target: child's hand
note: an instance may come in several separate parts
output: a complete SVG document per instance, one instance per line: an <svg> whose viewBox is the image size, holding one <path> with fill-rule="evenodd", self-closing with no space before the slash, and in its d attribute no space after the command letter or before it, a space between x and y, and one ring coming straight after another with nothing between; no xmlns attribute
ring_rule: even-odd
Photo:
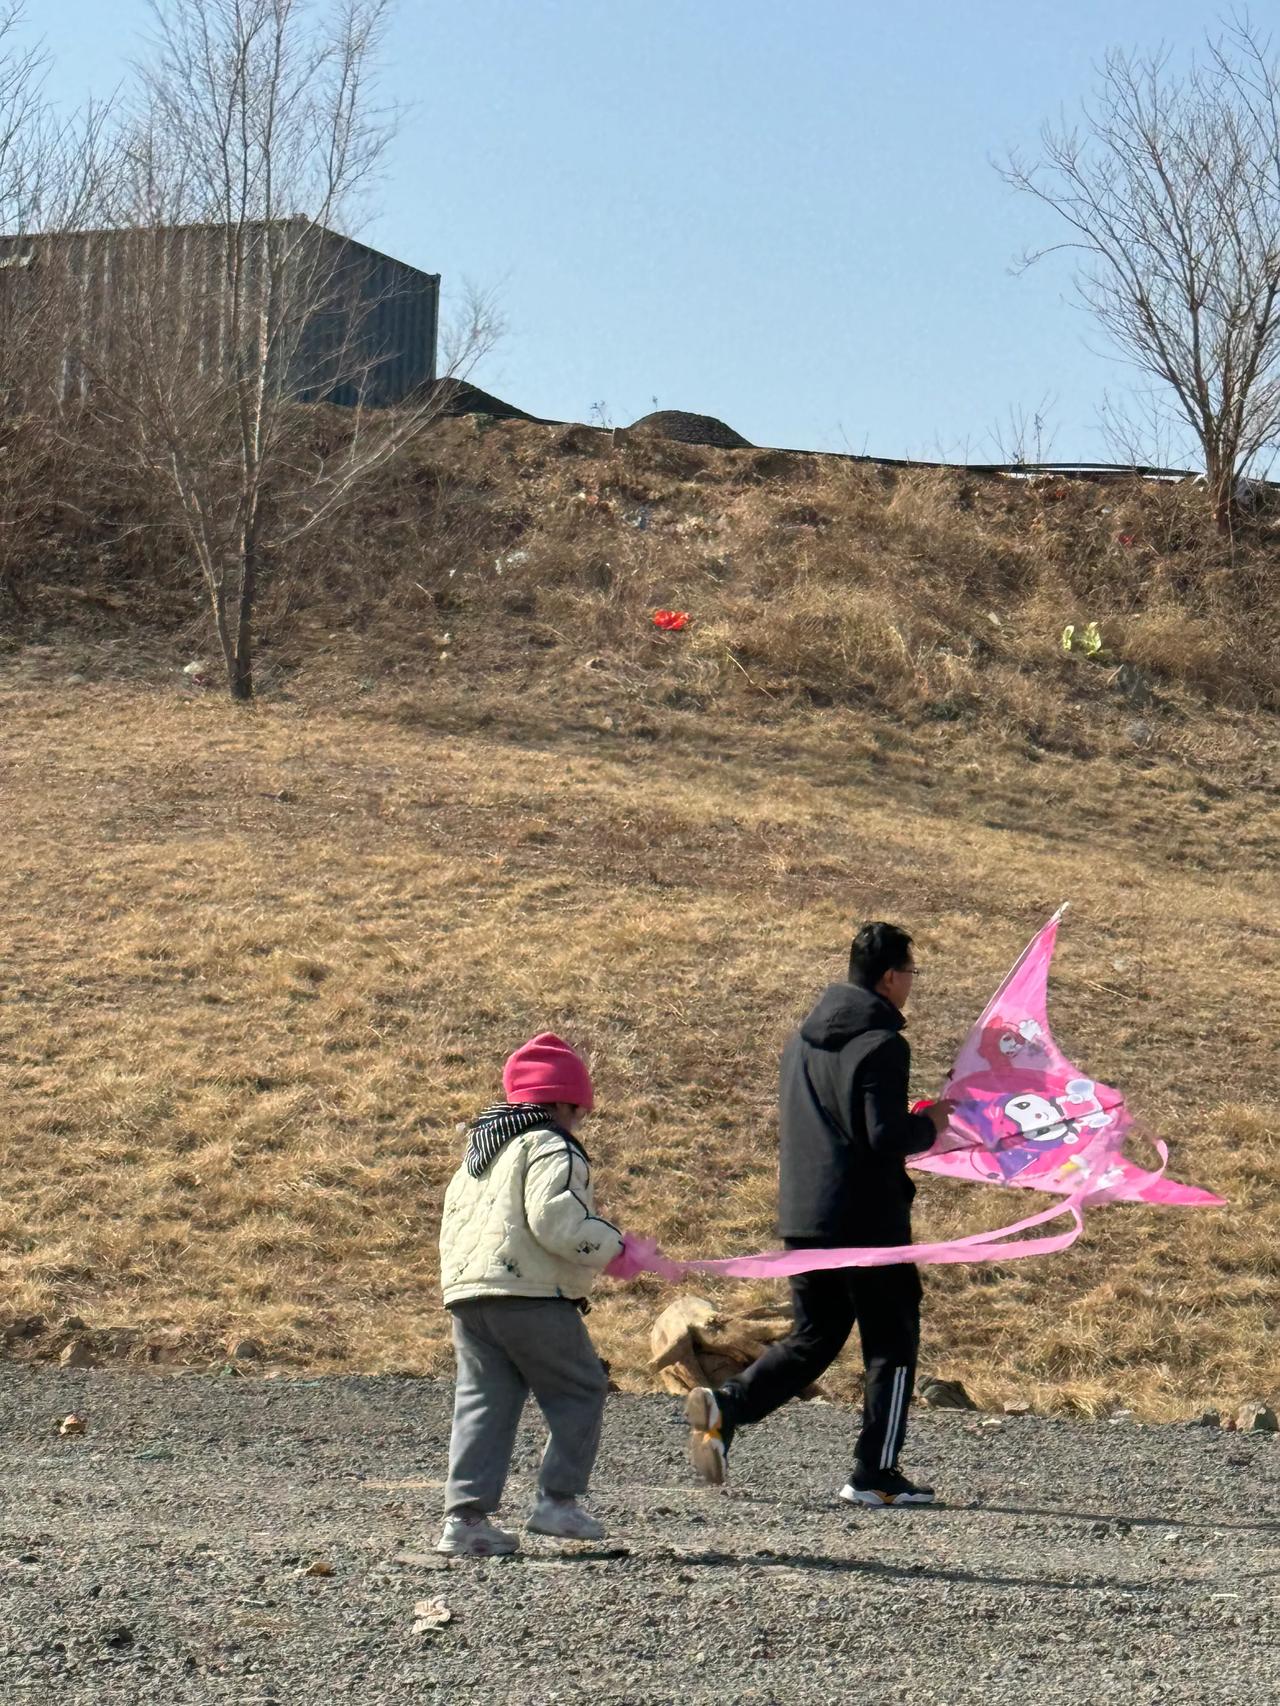
<svg viewBox="0 0 1280 1706"><path fill-rule="evenodd" d="M624 1234L622 1251L604 1269L605 1275L618 1280L629 1280L648 1270L658 1253L657 1240L636 1235Z"/></svg>

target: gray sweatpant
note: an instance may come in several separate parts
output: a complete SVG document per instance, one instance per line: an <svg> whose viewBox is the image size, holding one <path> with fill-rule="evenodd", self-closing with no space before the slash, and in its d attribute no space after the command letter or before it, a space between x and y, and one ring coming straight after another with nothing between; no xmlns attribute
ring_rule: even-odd
<svg viewBox="0 0 1280 1706"><path fill-rule="evenodd" d="M499 1507L523 1407L531 1390L551 1431L539 1474L540 1490L556 1496L576 1496L586 1491L599 1446L608 1380L577 1308L565 1299L508 1299L459 1303L452 1308L457 1381L444 1509L449 1513L472 1509L489 1515Z"/></svg>

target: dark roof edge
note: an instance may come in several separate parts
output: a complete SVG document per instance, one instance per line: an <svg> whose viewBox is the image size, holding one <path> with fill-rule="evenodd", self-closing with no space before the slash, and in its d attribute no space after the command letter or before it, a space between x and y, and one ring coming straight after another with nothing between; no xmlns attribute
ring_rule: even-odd
<svg viewBox="0 0 1280 1706"><path fill-rule="evenodd" d="M86 227L63 231L33 231L0 233L0 243L13 244L38 241L55 242L79 238L117 236L134 233L167 231L177 233L226 230L232 222L207 221L173 225L135 225ZM342 232L295 215L274 220L252 219L243 222L246 227L259 228L268 225L310 227L322 235L360 249L369 255L407 268L425 278L440 282L441 273L428 273L423 269Z"/></svg>

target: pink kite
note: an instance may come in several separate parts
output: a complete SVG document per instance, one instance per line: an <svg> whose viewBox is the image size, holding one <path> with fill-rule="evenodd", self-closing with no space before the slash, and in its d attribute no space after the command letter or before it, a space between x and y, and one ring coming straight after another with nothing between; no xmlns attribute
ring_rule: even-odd
<svg viewBox="0 0 1280 1706"><path fill-rule="evenodd" d="M1224 1200L1203 1190L1164 1179L1167 1149L1154 1139L1162 1164L1157 1172L1147 1172L1122 1155L1123 1140L1134 1124L1120 1092L1091 1080L1061 1052L1051 1034L1046 1011L1046 980L1064 905L1033 939L988 1005L962 1047L942 1096L958 1104L951 1125L933 1149L910 1162L917 1169L978 1182L1024 1186L1090 1201L1129 1200L1175 1206L1220 1206Z"/></svg>
<svg viewBox="0 0 1280 1706"><path fill-rule="evenodd" d="M1067 1199L1012 1225L948 1241L916 1245L785 1251L720 1260L672 1261L649 1240L627 1240L636 1271L651 1271L673 1281L695 1271L747 1278L774 1278L809 1271L910 1262L928 1264L1004 1260L1054 1253L1071 1245L1083 1229L1082 1208L1120 1199L1169 1206L1221 1206L1224 1198L1164 1178L1168 1152L1161 1140L1151 1139L1162 1163L1155 1172L1142 1169L1122 1154L1124 1140L1134 1123L1119 1091L1092 1080L1063 1054L1052 1037L1047 1016L1047 978L1064 906L1037 934L993 996L962 1047L942 1095L957 1105L952 1121L933 1148L909 1162L914 1168L972 1182L1032 1187ZM1066 1230L1026 1239L1022 1234L1066 1214L1072 1222Z"/></svg>

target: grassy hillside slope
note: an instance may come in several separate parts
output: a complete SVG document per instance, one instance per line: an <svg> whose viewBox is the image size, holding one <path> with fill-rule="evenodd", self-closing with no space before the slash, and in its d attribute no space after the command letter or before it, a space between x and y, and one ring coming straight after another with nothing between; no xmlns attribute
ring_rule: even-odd
<svg viewBox="0 0 1280 1706"><path fill-rule="evenodd" d="M206 1357L232 1332L261 1339L272 1358L323 1368L445 1368L433 1251L439 1200L460 1148L456 1125L492 1095L503 1055L533 1030L552 1025L592 1054L601 1110L586 1132L607 1210L677 1253L731 1253L772 1241L775 1064L782 1037L841 964L856 919L887 915L915 930L923 974L910 1026L920 1091L932 1090L984 999L1052 906L1071 897L1050 1000L1060 1041L1173 1143L1173 1172L1228 1195L1228 1211L1103 1208L1065 1257L929 1274L925 1364L992 1400L1022 1394L1047 1407L1127 1402L1158 1416L1280 1388L1274 1321L1280 1227L1274 1155L1280 840L1274 544L1264 531L1230 550L1202 537L1186 492L905 476L755 451L713 452L532 425L442 425L413 468L370 498L340 549L278 578L265 605L267 693L247 712L178 685L192 635L190 595L110 569L109 552L68 555L0 657L0 782L9 854L0 902L0 1321L44 1313L51 1327L10 1354L56 1353L63 1317L139 1328L138 1357ZM606 1285L591 1324L624 1384L643 1385L648 1325L667 1292ZM919 1235L942 1236L1002 1223L1038 1199L923 1181ZM1107 657L1064 655L1058 637L1065 621L1100 621ZM688 632L663 636L649 620L658 604L690 611Z"/></svg>

